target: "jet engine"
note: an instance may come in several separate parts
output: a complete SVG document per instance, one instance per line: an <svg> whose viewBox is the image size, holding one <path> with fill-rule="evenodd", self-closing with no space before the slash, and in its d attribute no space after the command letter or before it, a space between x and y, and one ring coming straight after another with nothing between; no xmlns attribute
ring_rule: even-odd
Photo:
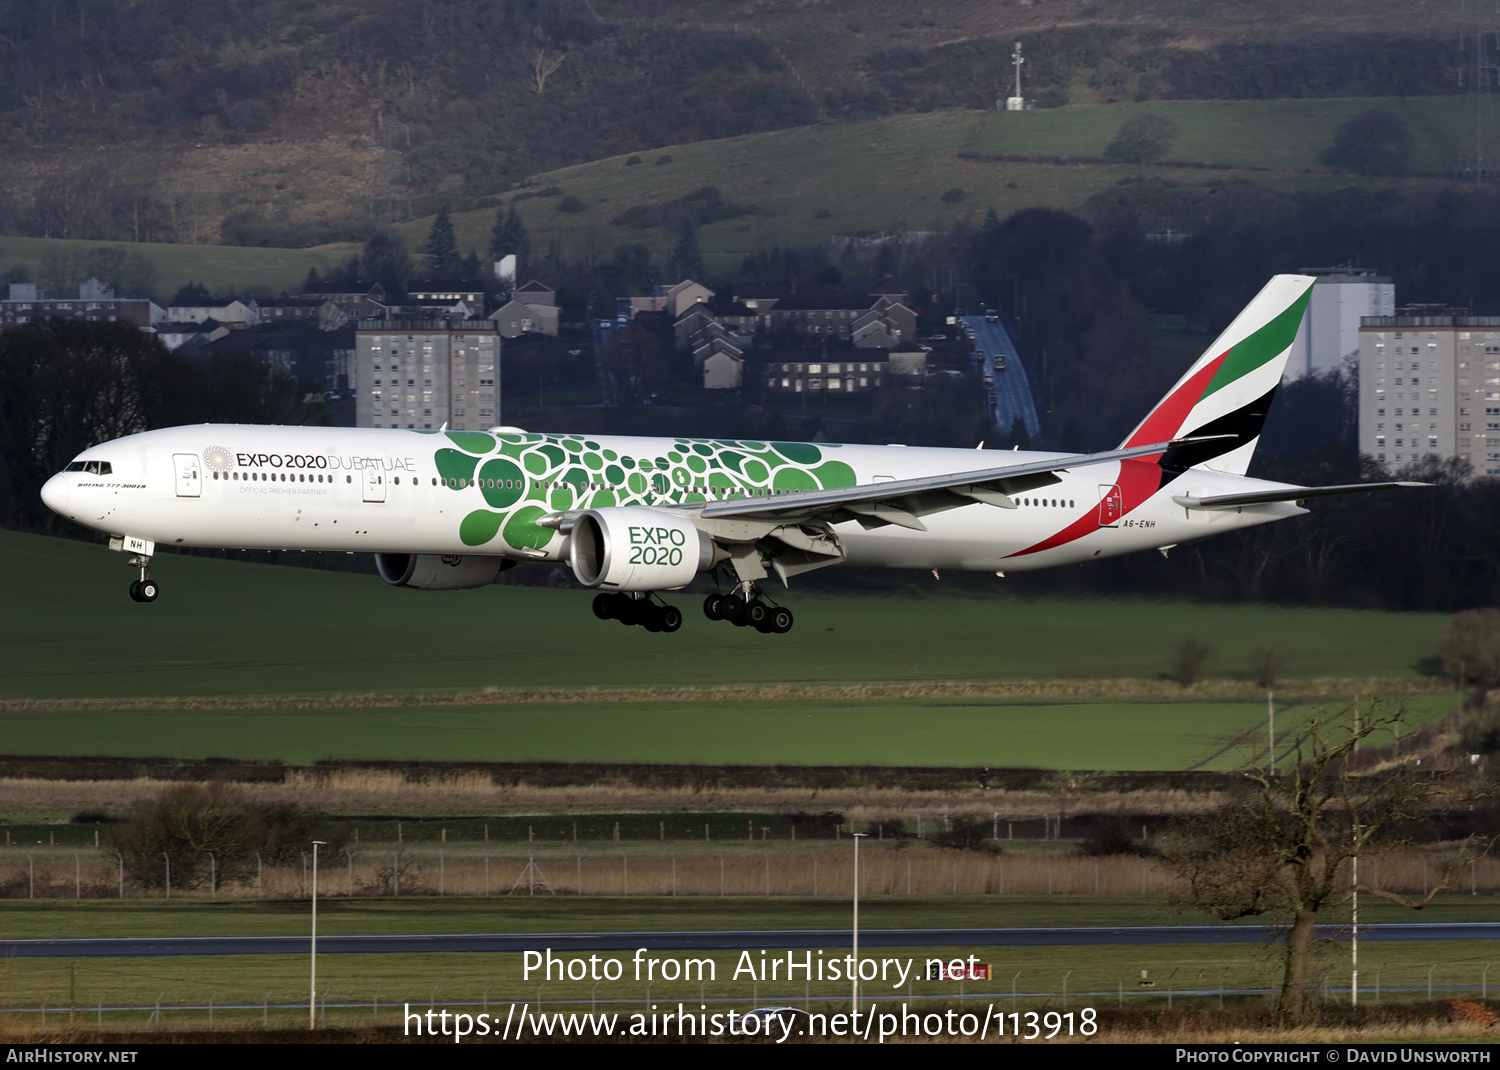
<svg viewBox="0 0 1500 1070"><path fill-rule="evenodd" d="M650 508L626 506L585 511L574 520L569 545L569 561L577 580L585 586L616 591L653 591L680 588L715 562L715 544L684 517Z"/></svg>
<svg viewBox="0 0 1500 1070"><path fill-rule="evenodd" d="M389 585L429 590L452 590L478 588L490 584L500 571L515 563L496 556L477 556L376 553L375 560L379 574Z"/></svg>

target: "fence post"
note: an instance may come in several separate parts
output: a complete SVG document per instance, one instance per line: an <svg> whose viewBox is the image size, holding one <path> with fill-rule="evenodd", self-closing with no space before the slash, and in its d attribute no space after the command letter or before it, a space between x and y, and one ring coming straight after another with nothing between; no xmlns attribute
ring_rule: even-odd
<svg viewBox="0 0 1500 1070"><path fill-rule="evenodd" d="M720 894L722 898L725 894L725 878L724 857L723 853L719 853L721 873L721 887Z"/></svg>
<svg viewBox="0 0 1500 1070"><path fill-rule="evenodd" d="M119 898L123 899L123 880L124 876L123 867L123 855L117 852L117 858L119 870Z"/></svg>
<svg viewBox="0 0 1500 1070"><path fill-rule="evenodd" d="M256 852L257 866L257 898L262 898L262 860L259 852Z"/></svg>
<svg viewBox="0 0 1500 1070"><path fill-rule="evenodd" d="M347 878L348 882L347 893L348 897L352 898L352 892L353 888L352 879L352 853L347 849L344 850L347 860Z"/></svg>
<svg viewBox="0 0 1500 1070"><path fill-rule="evenodd" d="M440 897L445 895L445 870L444 853L440 850L439 854L440 864Z"/></svg>
<svg viewBox="0 0 1500 1070"><path fill-rule="evenodd" d="M677 896L677 871L675 853L671 855L672 875L672 896Z"/></svg>
<svg viewBox="0 0 1500 1070"><path fill-rule="evenodd" d="M211 898L216 900L216 859L213 852L208 852L210 856L211 868Z"/></svg>
<svg viewBox="0 0 1500 1070"><path fill-rule="evenodd" d="M81 899L81 864L79 859L79 855L75 852L75 899Z"/></svg>
<svg viewBox="0 0 1500 1070"><path fill-rule="evenodd" d="M812 860L813 862L814 896L818 898L819 892L818 855L814 852Z"/></svg>
<svg viewBox="0 0 1500 1070"><path fill-rule="evenodd" d="M489 889L489 860L487 851L483 853L484 865L484 888L483 893L486 897L490 894Z"/></svg>
<svg viewBox="0 0 1500 1070"><path fill-rule="evenodd" d="M165 866L165 898L170 899L170 859L168 854L164 852Z"/></svg>
<svg viewBox="0 0 1500 1070"><path fill-rule="evenodd" d="M623 895L628 897L628 856L622 852Z"/></svg>
<svg viewBox="0 0 1500 1070"><path fill-rule="evenodd" d="M393 864L393 893L395 897L399 897L399 860L397 852L392 852Z"/></svg>
<svg viewBox="0 0 1500 1070"><path fill-rule="evenodd" d="M763 853L763 857L765 877L765 893L768 898L770 894L769 869L769 857L768 853Z"/></svg>
<svg viewBox="0 0 1500 1070"><path fill-rule="evenodd" d="M1436 967L1436 963L1428 970L1427 981L1427 997L1430 1002L1432 996L1432 974Z"/></svg>
<svg viewBox="0 0 1500 1070"><path fill-rule="evenodd" d="M576 863L576 873L577 893L580 897L582 894L581 869L581 853L575 855Z"/></svg>
<svg viewBox="0 0 1500 1070"><path fill-rule="evenodd" d="M29 889L28 898L34 898L34 860L33 856L28 854L29 874Z"/></svg>

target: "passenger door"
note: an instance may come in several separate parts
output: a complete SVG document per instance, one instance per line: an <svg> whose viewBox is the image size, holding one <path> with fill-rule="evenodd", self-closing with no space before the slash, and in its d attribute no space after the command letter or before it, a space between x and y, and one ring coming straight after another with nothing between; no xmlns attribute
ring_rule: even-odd
<svg viewBox="0 0 1500 1070"><path fill-rule="evenodd" d="M174 454L173 459L175 496L197 498L201 496L201 476L198 456L191 454Z"/></svg>
<svg viewBox="0 0 1500 1070"><path fill-rule="evenodd" d="M1123 511L1122 496L1118 485L1104 486L1100 485L1101 499L1099 509L1099 526L1104 527L1117 527Z"/></svg>

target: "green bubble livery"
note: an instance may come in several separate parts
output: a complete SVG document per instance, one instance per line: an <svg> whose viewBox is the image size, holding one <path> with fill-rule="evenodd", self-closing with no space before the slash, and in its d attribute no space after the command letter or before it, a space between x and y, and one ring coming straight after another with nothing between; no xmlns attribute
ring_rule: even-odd
<svg viewBox="0 0 1500 1070"><path fill-rule="evenodd" d="M734 440L674 440L667 454L633 455L605 448L599 442L549 434L450 432L446 436L451 445L435 450L433 460L443 486L473 508L461 516L459 534L463 545L492 552L543 550L558 534L535 523L552 511L627 506L678 505L775 492L853 487L858 479L851 465L827 456L841 447L835 445Z"/></svg>

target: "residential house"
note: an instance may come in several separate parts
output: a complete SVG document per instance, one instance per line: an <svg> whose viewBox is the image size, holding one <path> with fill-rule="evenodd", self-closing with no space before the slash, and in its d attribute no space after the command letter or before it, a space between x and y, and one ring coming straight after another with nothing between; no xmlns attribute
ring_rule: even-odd
<svg viewBox="0 0 1500 1070"><path fill-rule="evenodd" d="M819 349L781 349L764 351L755 371L768 391L775 393L804 394L854 394L872 391L887 384L891 373L889 360L872 358L883 354L846 347L830 347Z"/></svg>
<svg viewBox="0 0 1500 1070"><path fill-rule="evenodd" d="M259 321L254 304L234 298L226 298L189 306L169 306L166 311L166 320L175 323L202 323L209 320L238 329L253 326Z"/></svg>
<svg viewBox="0 0 1500 1070"><path fill-rule="evenodd" d="M528 333L557 337L560 311L557 305L555 291L534 280L514 291L512 299L488 317L496 326L502 337L513 339Z"/></svg>

